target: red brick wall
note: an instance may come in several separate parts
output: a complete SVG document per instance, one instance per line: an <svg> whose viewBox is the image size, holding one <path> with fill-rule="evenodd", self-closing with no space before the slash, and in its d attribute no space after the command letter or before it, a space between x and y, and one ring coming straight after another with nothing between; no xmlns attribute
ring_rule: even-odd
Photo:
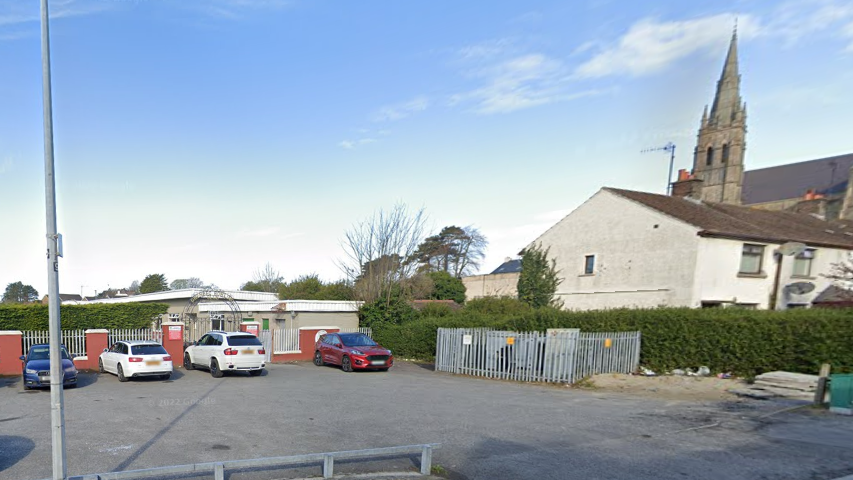
<svg viewBox="0 0 853 480"><path fill-rule="evenodd" d="M315 338L318 331L323 330L329 333L335 333L340 330L337 328L318 328L314 329L300 329L299 339L301 353L273 354L271 363L284 363L294 361L303 361L312 359L315 351Z"/></svg>
<svg viewBox="0 0 853 480"><path fill-rule="evenodd" d="M22 346L22 332L18 331L2 331L0 334L0 375L21 375L23 366L19 357L23 355Z"/></svg>

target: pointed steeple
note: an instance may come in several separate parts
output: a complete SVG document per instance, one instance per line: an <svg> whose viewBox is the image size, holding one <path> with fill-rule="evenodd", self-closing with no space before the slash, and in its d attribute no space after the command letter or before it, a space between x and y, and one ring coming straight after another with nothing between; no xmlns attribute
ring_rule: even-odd
<svg viewBox="0 0 853 480"><path fill-rule="evenodd" d="M712 106L709 120L712 125L721 126L729 126L736 120L743 109L743 104L740 94L740 77L738 65L737 40L737 31L735 26L730 43L722 73L717 85L716 94Z"/></svg>
<svg viewBox="0 0 853 480"><path fill-rule="evenodd" d="M694 150L693 175L698 186L693 189L697 197L704 201L732 204L740 204L742 190L746 144L746 106L740 95L740 77L738 61L737 30L735 26L729 46L722 72L716 86L715 96L710 109L706 106L697 138L697 143Z"/></svg>

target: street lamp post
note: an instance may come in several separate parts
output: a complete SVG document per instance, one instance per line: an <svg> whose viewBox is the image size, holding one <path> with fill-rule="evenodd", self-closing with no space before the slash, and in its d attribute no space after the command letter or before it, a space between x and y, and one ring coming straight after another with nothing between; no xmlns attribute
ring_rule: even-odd
<svg viewBox="0 0 853 480"><path fill-rule="evenodd" d="M61 237L57 231L52 112L49 35L49 21L48 0L41 0L41 33L42 55L44 137L45 185L47 245L47 263L49 306L49 331L51 422L52 460L52 480L64 480L67 476L65 441L64 406L63 386L64 374L61 353L61 335L60 302L58 282L58 261L61 254Z"/></svg>

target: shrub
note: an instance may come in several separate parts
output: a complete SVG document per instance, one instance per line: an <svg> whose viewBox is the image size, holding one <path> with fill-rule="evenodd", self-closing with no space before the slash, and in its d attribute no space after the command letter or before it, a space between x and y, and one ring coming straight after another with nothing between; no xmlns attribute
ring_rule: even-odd
<svg viewBox="0 0 853 480"><path fill-rule="evenodd" d="M691 309L685 308L623 309L577 312L544 308L536 309L521 307L511 299L480 299L469 302L464 309L439 317L423 316L420 320L390 328L384 325L374 327L374 334L381 343L403 358L432 359L434 355L437 328L487 327L499 330L526 331L544 331L549 328L578 328L586 332L640 331L642 335L641 364L656 371L661 371L705 365L718 372L729 372L750 376L775 369L814 374L822 363L832 363L834 372L853 371L853 310L833 309L812 309L777 311L766 311L735 309Z"/></svg>
<svg viewBox="0 0 853 480"><path fill-rule="evenodd" d="M135 303L121 303L117 304L60 305L60 317L62 329L90 329L94 328L115 329L134 329L150 327L152 321L156 316L166 313L168 308L167 304ZM49 330L49 305L0 305L0 330Z"/></svg>

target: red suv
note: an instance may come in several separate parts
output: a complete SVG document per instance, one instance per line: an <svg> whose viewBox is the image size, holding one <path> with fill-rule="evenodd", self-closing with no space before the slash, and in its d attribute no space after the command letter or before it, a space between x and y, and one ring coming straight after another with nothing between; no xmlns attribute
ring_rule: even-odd
<svg viewBox="0 0 853 480"><path fill-rule="evenodd" d="M355 369L369 369L387 371L393 364L392 352L382 347L365 334L359 333L334 333L321 336L315 347L314 364L318 366L329 364L340 365L345 372L351 372Z"/></svg>

